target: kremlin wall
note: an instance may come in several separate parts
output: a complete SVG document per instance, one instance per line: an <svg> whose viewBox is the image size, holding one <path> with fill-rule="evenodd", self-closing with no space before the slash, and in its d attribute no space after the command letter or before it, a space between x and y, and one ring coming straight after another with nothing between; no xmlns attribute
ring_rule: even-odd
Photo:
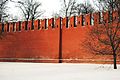
<svg viewBox="0 0 120 80"><path fill-rule="evenodd" d="M39 19L34 21L34 28L32 25L32 21L28 21L28 26L26 26L27 22L26 21L20 22L12 22L1 24L0 23L0 27L2 31L2 35L0 41L0 61L5 62L38 62L58 63L60 58L63 61L61 62L70 63L113 63L113 56L111 55L97 55L93 54L85 48L82 46L84 45L83 43L88 35L88 34L92 27L94 27L98 25L100 25L100 13L98 12L96 13L83 15L77 16L72 16L68 21L68 18L60 18L62 17L55 19L54 18L48 19L43 19L39 20ZM103 15L104 19L108 19L109 13L107 12L103 12L102 17ZM113 17L117 17L117 13L115 10L113 13ZM120 58L118 55L117 62L117 63L120 62ZM94 18L94 20L91 19Z"/></svg>

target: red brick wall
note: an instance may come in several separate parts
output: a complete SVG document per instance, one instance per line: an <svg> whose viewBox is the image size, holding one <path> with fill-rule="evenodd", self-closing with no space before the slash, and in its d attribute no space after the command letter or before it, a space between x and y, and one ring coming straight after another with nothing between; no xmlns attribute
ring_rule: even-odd
<svg viewBox="0 0 120 80"><path fill-rule="evenodd" d="M13 27L13 23L10 23L9 26L9 33L7 30L8 27L7 22L4 26L4 30L3 37L0 41L0 61L17 61L44 62L58 62L59 55L59 51L60 25L62 25L62 58L65 59L70 59L68 60L63 60L63 62L92 62L95 58L96 62L98 60L104 60L109 59L107 60L112 60L112 56L93 55L93 54L86 50L83 46L84 45L83 43L88 35L87 35L90 29L95 25L99 25L99 15L98 13L94 13L94 14L90 14L84 15L85 24L86 25L82 26L82 16L78 16L76 17L74 16L70 18L69 23L66 17L61 20L60 18L56 19L52 18L47 20L48 19L40 20L35 20L34 23L34 30L31 30L31 25L32 25L31 21L28 22L28 26L26 31L25 28L25 26L26 22L21 22L21 29L19 32L19 22L17 22ZM91 25L91 17L92 15L95 17L94 21L94 25ZM46 61L43 59L51 59L51 60ZM13 28L14 26L15 30L13 32ZM56 59L55 61L53 60L52 59ZM1 24L0 27L2 27ZM103 14L106 15L108 14ZM39 60L42 59L44 60ZM40 30L39 28L40 26ZM18 59L20 60L17 60Z"/></svg>

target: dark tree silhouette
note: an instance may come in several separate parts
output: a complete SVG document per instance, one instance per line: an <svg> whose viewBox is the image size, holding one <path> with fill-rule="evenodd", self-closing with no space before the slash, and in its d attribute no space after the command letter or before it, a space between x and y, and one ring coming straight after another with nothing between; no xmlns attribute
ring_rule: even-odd
<svg viewBox="0 0 120 80"><path fill-rule="evenodd" d="M94 7L92 7L92 5L90 3L86 2L85 3L81 3L76 5L74 8L74 10L76 10L77 15L84 14L86 14L91 13L95 11Z"/></svg>
<svg viewBox="0 0 120 80"><path fill-rule="evenodd" d="M63 7L60 11L61 14L62 12L62 16L70 18L69 17L76 15L85 14L91 13L95 11L94 7L92 7L92 5L88 2L83 3L79 3L75 0L68 0L68 2L65 0L63 0Z"/></svg>
<svg viewBox="0 0 120 80"><path fill-rule="evenodd" d="M22 11L24 19L25 20L27 21L27 25L28 25L28 21L31 20L32 22L32 29L34 29L34 20L40 17L43 13L43 11L41 11L40 6L41 8L41 3L33 0L26 0L22 1L18 1L15 3L18 3L18 6L21 11ZM14 0L13 2L15 2Z"/></svg>
<svg viewBox="0 0 120 80"><path fill-rule="evenodd" d="M117 69L117 66L116 61L117 57L120 53L120 17L119 8L120 10L119 6L120 4L115 0L106 0L102 1L100 1L100 3L102 2L103 5L106 5L104 6L103 7L103 11L108 11L109 14L105 16L100 15L102 16L100 16L101 20L100 18L98 25L96 25L93 27L91 29L89 33L89 37L87 39L84 44L86 45L84 46L88 48L87 49L93 53L101 55L113 55L114 69ZM94 24L96 24L95 22ZM100 23L102 24L99 24Z"/></svg>
<svg viewBox="0 0 120 80"><path fill-rule="evenodd" d="M67 0L63 0L63 5L62 3L63 8L60 10L60 14L64 17L69 17L74 14L74 7L76 3L76 0L68 0L68 3Z"/></svg>
<svg viewBox="0 0 120 80"><path fill-rule="evenodd" d="M7 5L8 0L0 0L0 23L4 22L9 15L6 13L7 8L6 4Z"/></svg>

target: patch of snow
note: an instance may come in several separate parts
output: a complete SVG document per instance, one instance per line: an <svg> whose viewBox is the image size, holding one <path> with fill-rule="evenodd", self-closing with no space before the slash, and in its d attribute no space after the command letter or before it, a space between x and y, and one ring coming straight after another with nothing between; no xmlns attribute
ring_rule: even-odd
<svg viewBox="0 0 120 80"><path fill-rule="evenodd" d="M57 63L9 63L1 62L0 65L0 80L120 80L120 65L118 65L118 69L116 70L113 69L113 65L109 64L104 64L106 65L100 64L86 64L64 63L61 64Z"/></svg>

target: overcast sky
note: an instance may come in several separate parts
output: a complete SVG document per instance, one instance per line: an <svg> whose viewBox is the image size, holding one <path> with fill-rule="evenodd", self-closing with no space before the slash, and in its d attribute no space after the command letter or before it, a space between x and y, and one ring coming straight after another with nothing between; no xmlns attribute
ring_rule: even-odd
<svg viewBox="0 0 120 80"><path fill-rule="evenodd" d="M44 12L43 16L41 17L46 18L51 17L52 13L56 13L57 12L58 13L61 7L60 0L36 0L42 3L41 10L45 11ZM15 15L13 16L18 15L18 11L20 13L19 9L15 6L17 5L12 2L8 3L8 6L11 8L13 8L8 11L12 14L13 14ZM17 1L19 0L15 0L13 1ZM19 14L19 16L20 16L20 15Z"/></svg>
<svg viewBox="0 0 120 80"><path fill-rule="evenodd" d="M36 0L42 3L41 9L44 11L45 11L41 18L50 18L53 16L50 16L54 13L59 13L60 8L61 10L62 2L60 2L64 0ZM13 8L9 10L9 13L14 15L12 16L15 17L15 15L20 17L20 15L17 15L21 13L20 12L18 8L16 8L16 4L15 4L11 2L7 4L9 5L8 6L11 8ZM85 0L78 0L76 1L83 2L87 0ZM92 3L93 3L92 0L89 1ZM17 1L19 0L15 0L13 1ZM20 19L22 18L18 18ZM23 0L21 0L21 1L22 1Z"/></svg>

